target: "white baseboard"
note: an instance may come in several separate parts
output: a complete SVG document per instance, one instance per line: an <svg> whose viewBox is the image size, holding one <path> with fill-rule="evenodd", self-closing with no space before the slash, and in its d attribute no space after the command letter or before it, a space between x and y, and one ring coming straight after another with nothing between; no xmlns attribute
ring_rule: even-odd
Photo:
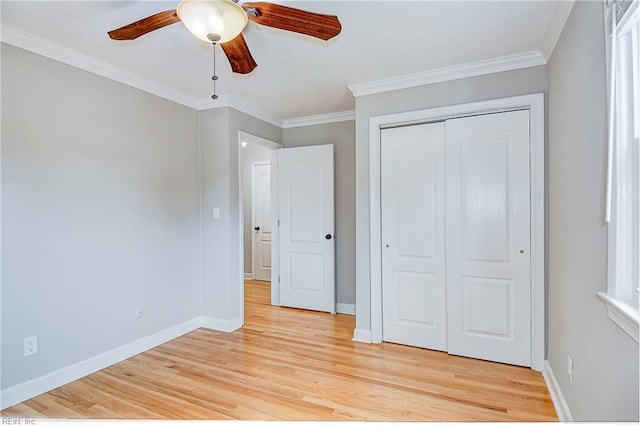
<svg viewBox="0 0 640 426"><path fill-rule="evenodd" d="M560 422L573 422L573 417L559 385L548 360L545 360L544 369L542 373L547 386Z"/></svg>
<svg viewBox="0 0 640 426"><path fill-rule="evenodd" d="M355 308L355 304L336 303L336 312L340 314L342 314L355 315L356 311Z"/></svg>
<svg viewBox="0 0 640 426"><path fill-rule="evenodd" d="M243 319L239 317L232 320L228 320L209 317L199 317L200 325L201 327L225 332L232 332L239 329L243 326Z"/></svg>
<svg viewBox="0 0 640 426"><path fill-rule="evenodd" d="M66 367L45 375L10 387L0 393L0 409L4 409L34 397L81 378L153 348L192 331L200 327L199 318L193 319L124 345L88 359Z"/></svg>
<svg viewBox="0 0 640 426"><path fill-rule="evenodd" d="M356 328L354 331L354 335L352 341L356 342L367 343L372 343L371 332L371 330L367 330L359 329Z"/></svg>
<svg viewBox="0 0 640 426"><path fill-rule="evenodd" d="M0 409L4 409L12 406L98 371L146 351L202 327L225 332L232 332L242 327L243 323L242 318L238 318L231 320L226 320L208 317L198 317L111 350L91 358L63 368L43 376L10 387L0 392Z"/></svg>
<svg viewBox="0 0 640 426"><path fill-rule="evenodd" d="M253 280L254 278L254 274L252 273L244 273L244 279L247 280Z"/></svg>

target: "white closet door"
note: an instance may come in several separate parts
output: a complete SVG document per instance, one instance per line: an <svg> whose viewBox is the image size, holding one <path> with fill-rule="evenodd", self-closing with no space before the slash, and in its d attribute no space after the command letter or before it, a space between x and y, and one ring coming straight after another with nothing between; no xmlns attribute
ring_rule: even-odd
<svg viewBox="0 0 640 426"><path fill-rule="evenodd" d="M277 178L279 233L279 275L280 305L335 313L335 269L333 144L282 149L277 151Z"/></svg>
<svg viewBox="0 0 640 426"><path fill-rule="evenodd" d="M444 152L445 124L437 123L382 130L381 151L382 157L381 172L382 186L381 191L382 207L383 340L392 342L446 351L445 229L444 216Z"/></svg>
<svg viewBox="0 0 640 426"><path fill-rule="evenodd" d="M529 111L510 112L448 120L446 125L447 271L448 351L453 354L519 365L530 366L530 252Z"/></svg>

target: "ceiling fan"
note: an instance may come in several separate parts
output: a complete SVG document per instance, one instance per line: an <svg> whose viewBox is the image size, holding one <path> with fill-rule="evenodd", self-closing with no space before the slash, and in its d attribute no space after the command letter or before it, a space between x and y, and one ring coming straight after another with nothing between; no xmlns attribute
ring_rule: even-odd
<svg viewBox="0 0 640 426"><path fill-rule="evenodd" d="M251 72L257 65L250 52L242 33L249 20L262 25L299 33L326 40L330 39L341 32L341 24L336 16L319 14L266 2L248 2L238 5L236 0L181 0L176 9L161 12L108 32L110 38L116 40L132 40L152 31L182 21L190 32L198 38L215 44L219 43L230 62L233 72L243 74Z"/></svg>

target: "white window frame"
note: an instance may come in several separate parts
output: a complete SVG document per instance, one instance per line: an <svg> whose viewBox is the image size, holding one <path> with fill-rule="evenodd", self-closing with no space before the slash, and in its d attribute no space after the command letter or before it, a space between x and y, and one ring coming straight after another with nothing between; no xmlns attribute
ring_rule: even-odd
<svg viewBox="0 0 640 426"><path fill-rule="evenodd" d="M616 9L621 2L611 1L605 4L605 19L607 54L607 67L609 83L609 140L607 170L607 203L606 220L608 224L608 264L607 291L596 294L606 304L609 318L619 326L637 342L639 341L638 289L640 276L640 194L638 180L640 166L638 158L639 108L638 78L637 73L624 73L629 68L622 65L620 57L620 44L623 37L628 36L632 27L636 27L636 41L638 29L639 0L634 0L625 12L623 17L616 22ZM640 52L634 51L634 66L637 71ZM631 89L623 84L631 78L635 80L631 85ZM627 209L620 208L626 204Z"/></svg>

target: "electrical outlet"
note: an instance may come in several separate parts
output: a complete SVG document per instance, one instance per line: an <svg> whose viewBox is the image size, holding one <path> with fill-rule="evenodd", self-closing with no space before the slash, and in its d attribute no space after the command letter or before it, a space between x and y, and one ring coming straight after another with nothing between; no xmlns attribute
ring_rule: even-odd
<svg viewBox="0 0 640 426"><path fill-rule="evenodd" d="M144 315L144 311L142 309L135 311L135 318L137 319L141 319Z"/></svg>
<svg viewBox="0 0 640 426"><path fill-rule="evenodd" d="M25 357L33 355L37 353L38 353L37 336L32 336L24 338L24 355Z"/></svg>
<svg viewBox="0 0 640 426"><path fill-rule="evenodd" d="M571 383L573 382L573 361L571 357L569 355L567 358L567 373L570 384Z"/></svg>

